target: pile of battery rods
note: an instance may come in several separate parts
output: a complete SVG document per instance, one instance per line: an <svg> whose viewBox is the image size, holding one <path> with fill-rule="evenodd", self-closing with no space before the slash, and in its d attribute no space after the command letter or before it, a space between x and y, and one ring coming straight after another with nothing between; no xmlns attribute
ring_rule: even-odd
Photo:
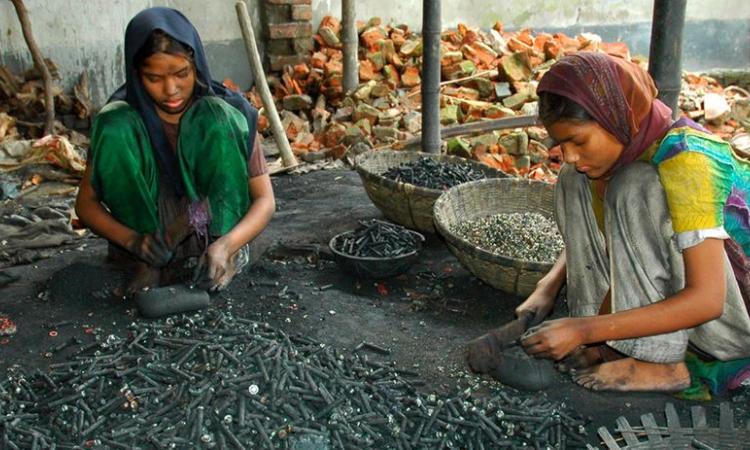
<svg viewBox="0 0 750 450"><path fill-rule="evenodd" d="M306 337L292 336L265 324L233 316L229 311L209 310L198 315L173 317L158 321L131 323L128 337L109 335L75 349L67 361L51 364L48 371L28 374L17 368L0 381L0 447L7 449L68 449L297 448L305 443L316 448L348 449L353 448L545 448L586 447L585 421L570 411L539 396L515 396L505 391L479 399L468 389L449 396L420 393L418 388L424 384L415 372L370 359L366 345L345 354Z"/></svg>

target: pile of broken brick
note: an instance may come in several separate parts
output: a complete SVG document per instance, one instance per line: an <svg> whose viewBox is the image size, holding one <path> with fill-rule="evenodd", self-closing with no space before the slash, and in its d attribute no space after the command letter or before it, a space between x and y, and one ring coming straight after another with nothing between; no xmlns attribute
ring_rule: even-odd
<svg viewBox="0 0 750 450"><path fill-rule="evenodd" d="M294 152L304 160L318 160L325 157L351 160L353 156L370 149L402 148L406 142L418 135L421 129L420 96L422 45L421 36L404 25L383 24L379 18L357 23L359 38L359 87L347 94L343 89L343 58L340 21L328 15L321 22L314 37L315 47L308 63L286 66L279 75L270 77L269 82L281 112L282 123ZM540 78L559 57L575 51L601 51L631 60L628 46L622 42L606 43L596 34L584 33L572 38L560 33L534 33L528 29L509 32L498 22L488 32L464 25L442 33L441 60L440 120L443 126L504 117L537 114L536 87ZM444 144L447 153L477 160L510 174L537 180L555 181L562 157L541 126L521 129L496 131L476 136L451 138ZM694 119L704 122L729 141L744 129L730 110L738 101L747 103L748 95L740 89L724 90L716 81L704 76L685 74L681 108ZM718 115L704 117L703 97L707 94L717 94L725 103ZM245 94L258 108L263 107L260 97L254 89ZM266 129L267 123L262 119L261 130Z"/></svg>

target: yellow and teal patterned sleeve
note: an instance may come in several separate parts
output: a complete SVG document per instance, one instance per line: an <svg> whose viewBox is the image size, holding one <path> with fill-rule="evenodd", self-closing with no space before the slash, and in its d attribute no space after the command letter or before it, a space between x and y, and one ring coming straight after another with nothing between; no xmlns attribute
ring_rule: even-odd
<svg viewBox="0 0 750 450"><path fill-rule="evenodd" d="M724 206L731 190L732 183L731 175L724 165L704 153L687 150L679 153L661 162L657 166L661 182L665 190L668 206L672 219L674 230L676 234L694 231L720 228L724 227Z"/></svg>

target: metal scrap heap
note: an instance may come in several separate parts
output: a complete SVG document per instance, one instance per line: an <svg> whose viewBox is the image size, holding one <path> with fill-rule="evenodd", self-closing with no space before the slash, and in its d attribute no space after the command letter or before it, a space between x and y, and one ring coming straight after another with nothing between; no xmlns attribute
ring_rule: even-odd
<svg viewBox="0 0 750 450"><path fill-rule="evenodd" d="M247 320L213 309L202 316L183 316L156 322L131 324L131 334L126 339L112 335L83 346L66 362L51 364L49 373L26 374L18 369L0 383L0 439L4 448L95 448L124 449L147 445L162 448L228 448L296 448L301 445L318 448L495 448L506 445L562 448L566 444L584 445L584 422L561 405L546 402L540 397L518 398L501 391L496 397L477 399L470 388L452 397L421 394L416 388L421 385L418 374L369 359L365 353L371 346L359 345L348 355L308 338L290 336L265 324Z"/></svg>
<svg viewBox="0 0 750 450"><path fill-rule="evenodd" d="M445 190L462 183L481 180L486 178L485 174L468 164L449 164L437 161L433 158L423 157L415 161L390 168L382 175L393 180L431 189Z"/></svg>

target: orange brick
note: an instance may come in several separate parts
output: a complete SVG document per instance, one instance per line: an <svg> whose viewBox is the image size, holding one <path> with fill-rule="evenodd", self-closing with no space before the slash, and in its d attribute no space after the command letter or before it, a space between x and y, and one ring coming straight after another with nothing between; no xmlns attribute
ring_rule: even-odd
<svg viewBox="0 0 750 450"><path fill-rule="evenodd" d="M341 61L335 60L331 60L324 65L324 72L327 77L334 75L341 75L343 72L343 65Z"/></svg>
<svg viewBox="0 0 750 450"><path fill-rule="evenodd" d="M314 152L320 151L322 144L316 139L312 141L308 146L309 151Z"/></svg>
<svg viewBox="0 0 750 450"><path fill-rule="evenodd" d="M408 66L405 70L401 78L403 85L407 87L413 87L421 84L421 78L419 68L415 66Z"/></svg>
<svg viewBox="0 0 750 450"><path fill-rule="evenodd" d="M386 38L381 29L377 27L372 27L360 34L360 39L362 44L366 49L374 51L378 49L378 42Z"/></svg>
<svg viewBox="0 0 750 450"><path fill-rule="evenodd" d="M538 33L534 39L533 46L534 50L538 53L543 54L544 52L544 47L545 43L553 39L552 35L547 33Z"/></svg>
<svg viewBox="0 0 750 450"><path fill-rule="evenodd" d="M321 21L318 30L324 27L330 27L335 34L339 35L340 31L341 25L339 20L332 16L325 16Z"/></svg>
<svg viewBox="0 0 750 450"><path fill-rule="evenodd" d="M406 39L405 36L405 32L399 28L395 28L391 30L390 35L390 39L393 41L394 45L397 49L404 43Z"/></svg>
<svg viewBox="0 0 750 450"><path fill-rule="evenodd" d="M387 59L388 62L398 68L399 68L403 67L404 63L403 62L398 54L394 53L394 54L388 56Z"/></svg>
<svg viewBox="0 0 750 450"><path fill-rule="evenodd" d="M336 123L330 125L325 131L321 139L322 143L325 147L332 147L339 144L343 139L346 134L346 126Z"/></svg>
<svg viewBox="0 0 750 450"><path fill-rule="evenodd" d="M544 52L545 56L549 59L556 59L563 55L563 47L554 39L547 41L544 45Z"/></svg>
<svg viewBox="0 0 750 450"><path fill-rule="evenodd" d="M375 66L371 61L367 60L363 60L359 62L359 77L361 81L368 81L376 79L380 79L380 74L376 71Z"/></svg>
<svg viewBox="0 0 750 450"><path fill-rule="evenodd" d="M533 51L529 51L531 52L527 52L527 59L529 67L532 68L532 69L541 64L545 61L545 58L543 54L539 54Z"/></svg>
<svg viewBox="0 0 750 450"><path fill-rule="evenodd" d="M453 31L449 31L443 32L441 37L443 41L443 45L449 42L453 46L450 50L460 47L463 41L463 35L459 32ZM461 26L459 23L459 30Z"/></svg>
<svg viewBox="0 0 750 450"><path fill-rule="evenodd" d="M343 60L343 51L341 50L336 49L332 48L326 48L322 50L330 60L334 60L341 61Z"/></svg>
<svg viewBox="0 0 750 450"><path fill-rule="evenodd" d="M479 42L475 42L463 47L465 56L474 60L475 64L487 67L491 66L493 62L497 57L497 54L490 53L493 51Z"/></svg>
<svg viewBox="0 0 750 450"><path fill-rule="evenodd" d="M508 48L513 52L520 52L533 51L533 48L529 45L514 37L508 41Z"/></svg>
<svg viewBox="0 0 750 450"><path fill-rule="evenodd" d="M281 70L288 65L292 65L308 61L311 57L304 55L275 55L271 54L267 57L269 58L270 66L272 71L277 71Z"/></svg>
<svg viewBox="0 0 750 450"><path fill-rule="evenodd" d="M312 8L310 4L305 5L292 5L291 12L291 16L292 20L299 21L311 21L313 16L312 12Z"/></svg>
<svg viewBox="0 0 750 450"><path fill-rule="evenodd" d="M607 54L620 57L629 61L631 57L629 49L626 43L622 42L617 42L607 43L603 42L599 44L599 48Z"/></svg>
<svg viewBox="0 0 750 450"><path fill-rule="evenodd" d="M553 36L563 48L565 52L570 52L577 51L580 47L580 42L576 39L569 37L563 33L555 33Z"/></svg>
<svg viewBox="0 0 750 450"><path fill-rule="evenodd" d="M271 39L286 39L306 37L312 36L312 24L305 22L289 22L291 23L268 24L269 38Z"/></svg>
<svg viewBox="0 0 750 450"><path fill-rule="evenodd" d="M236 92L240 92L241 90L230 78L226 78L222 81L222 85L229 89L230 90Z"/></svg>
<svg viewBox="0 0 750 450"><path fill-rule="evenodd" d="M268 118L264 115L260 115L258 118L258 131L261 132L265 131L269 127L269 123Z"/></svg>
<svg viewBox="0 0 750 450"><path fill-rule="evenodd" d="M320 52L316 52L312 55L310 63L311 64L313 68L319 69L323 69L325 64L328 60L328 57L324 54Z"/></svg>
<svg viewBox="0 0 750 450"><path fill-rule="evenodd" d="M298 80L306 78L310 73L310 69L308 65L303 63L299 64L298 64L293 67L293 78L294 78Z"/></svg>
<svg viewBox="0 0 750 450"><path fill-rule="evenodd" d="M481 39L479 35L476 30L470 29L468 29L464 35L463 39L461 43L464 44L472 44L472 43L480 41Z"/></svg>
<svg viewBox="0 0 750 450"><path fill-rule="evenodd" d="M327 155L332 158L338 160L338 159L342 159L346 153L347 149L347 147L342 144L340 144L331 148L326 151Z"/></svg>
<svg viewBox="0 0 750 450"><path fill-rule="evenodd" d="M523 28L517 35L517 39L525 44L529 46L533 46L534 42L534 39L529 28Z"/></svg>
<svg viewBox="0 0 750 450"><path fill-rule="evenodd" d="M383 72L387 81L389 85L394 88L398 88L401 84L401 79L398 71L395 66L389 64L384 67Z"/></svg>

